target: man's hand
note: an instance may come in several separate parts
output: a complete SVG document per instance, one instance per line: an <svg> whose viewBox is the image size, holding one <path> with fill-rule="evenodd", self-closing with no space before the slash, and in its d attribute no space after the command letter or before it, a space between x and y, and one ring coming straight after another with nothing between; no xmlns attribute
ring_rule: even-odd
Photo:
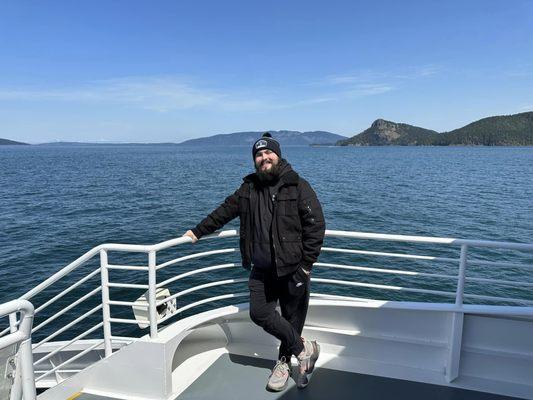
<svg viewBox="0 0 533 400"><path fill-rule="evenodd" d="M198 240L198 239L195 235L191 230L189 230L182 236L185 237L190 237L192 239L192 243L196 243Z"/></svg>

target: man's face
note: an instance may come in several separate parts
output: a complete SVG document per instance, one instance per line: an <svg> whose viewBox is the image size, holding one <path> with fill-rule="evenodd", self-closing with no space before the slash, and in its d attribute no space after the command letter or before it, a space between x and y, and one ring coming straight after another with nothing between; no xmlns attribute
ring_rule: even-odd
<svg viewBox="0 0 533 400"><path fill-rule="evenodd" d="M271 171L273 167L279 163L279 159L278 155L274 152L268 149L264 149L257 152L255 156L255 167L258 172L267 172Z"/></svg>

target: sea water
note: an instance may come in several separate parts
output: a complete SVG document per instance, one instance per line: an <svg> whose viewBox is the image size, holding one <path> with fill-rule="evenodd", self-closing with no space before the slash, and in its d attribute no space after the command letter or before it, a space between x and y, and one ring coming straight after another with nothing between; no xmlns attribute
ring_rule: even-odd
<svg viewBox="0 0 533 400"><path fill-rule="evenodd" d="M243 176L253 171L251 151L249 147L185 147L174 145L34 145L32 146L0 146L0 303L16 298L92 248L105 242L151 244L178 237L197 223L239 187ZM300 175L310 182L322 204L328 229L397 234L464 238L533 243L533 147L290 147L283 147L283 155ZM455 280L432 279L421 282L407 276L330 269L317 267L314 276L406 287L454 291ZM328 254L323 253L320 261L373 267L455 275L458 263L436 263L386 258ZM401 243L328 239L326 245L346 248L433 255L458 258L458 247L407 246ZM406 298L403 292L315 284L312 291L396 300ZM470 275L533 282L533 270L471 266ZM531 287L473 284L467 287L471 292L533 300ZM531 254L483 250L471 255L482 260L518 261L533 264ZM187 270L229 261L215 257L214 261L197 261L169 268L157 276L159 281ZM213 246L238 248L236 240L173 249L163 256L165 260ZM184 284L193 286L209 279L223 279L224 272L196 275ZM112 279L121 282L134 282L145 278L138 275L114 272ZM112 294L133 300L142 294L117 290ZM131 309L112 309L117 315L132 319ZM97 295L85 303L88 310L101 300ZM431 300L430 296L410 294L410 300ZM222 288L212 288L204 297L223 293ZM67 296L57 304L63 308L73 300ZM247 274L239 269L230 273L241 278ZM90 269L80 269L76 276L83 277ZM232 221L226 228L238 228L237 221ZM79 288L74 299L87 292ZM146 260L136 259L137 265L146 264ZM126 332L131 327L122 327L117 332ZM239 262L237 252L230 259ZM202 297L198 292L189 301ZM99 260L95 258L93 266L97 268Z"/></svg>

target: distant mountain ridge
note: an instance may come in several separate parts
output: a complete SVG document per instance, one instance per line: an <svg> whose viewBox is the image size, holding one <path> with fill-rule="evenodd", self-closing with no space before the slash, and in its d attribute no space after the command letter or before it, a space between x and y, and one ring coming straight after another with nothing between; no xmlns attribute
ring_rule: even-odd
<svg viewBox="0 0 533 400"><path fill-rule="evenodd" d="M314 131L304 132L284 130L276 131L268 131L283 145L317 145L364 146L403 145L415 146L420 145L443 146L455 145L516 146L533 146L533 111L516 114L487 117L471 123L455 130L440 133L436 131L412 125L379 119L375 120L369 128L351 138L326 131ZM188 140L178 143L131 143L95 142L91 143L77 142L59 142L43 143L42 145L70 146L99 145L170 145L211 146L252 145L257 139L261 137L264 131L249 131L224 134L219 134L207 137ZM6 139L0 139L0 145L27 145L29 144Z"/></svg>
<svg viewBox="0 0 533 400"><path fill-rule="evenodd" d="M58 146L56 147L63 146L126 146L147 146L172 145L176 146L178 143L166 142L156 142L152 143L134 142L82 142L60 141L55 142L50 142L35 144L38 146L52 146L50 147Z"/></svg>
<svg viewBox="0 0 533 400"><path fill-rule="evenodd" d="M295 131L282 130L278 131L269 131L276 140L282 145L306 145L317 144L322 145L329 144L333 144L340 140L347 139L344 136L324 131L317 131L303 132ZM225 145L252 145L256 140L260 138L265 131L253 131L249 132L240 132L225 134L220 134L196 139L192 139L179 143L179 145L204 146Z"/></svg>
<svg viewBox="0 0 533 400"><path fill-rule="evenodd" d="M0 138L0 145L29 145L26 143L20 142L7 139L4 139Z"/></svg>
<svg viewBox="0 0 533 400"><path fill-rule="evenodd" d="M514 146L533 146L533 111L524 113L484 118L452 131L440 133L435 131L411 125L378 119L366 130L348 139L338 141L335 145L344 146L371 146L394 145L433 145L437 146L458 145Z"/></svg>

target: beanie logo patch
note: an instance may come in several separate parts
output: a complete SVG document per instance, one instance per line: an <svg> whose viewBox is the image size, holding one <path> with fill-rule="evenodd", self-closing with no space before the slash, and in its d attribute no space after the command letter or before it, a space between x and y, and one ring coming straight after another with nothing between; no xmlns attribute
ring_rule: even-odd
<svg viewBox="0 0 533 400"><path fill-rule="evenodd" d="M261 140L257 141L255 145L255 149L259 149L262 148L267 147L267 143L268 144L266 140Z"/></svg>

